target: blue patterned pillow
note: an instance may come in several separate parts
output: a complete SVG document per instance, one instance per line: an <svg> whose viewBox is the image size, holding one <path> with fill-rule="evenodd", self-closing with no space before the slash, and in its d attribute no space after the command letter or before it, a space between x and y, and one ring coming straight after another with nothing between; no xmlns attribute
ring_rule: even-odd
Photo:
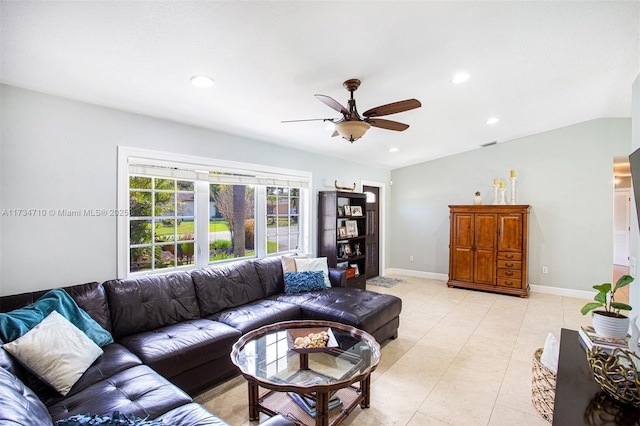
<svg viewBox="0 0 640 426"><path fill-rule="evenodd" d="M324 281L324 276L322 271L304 271L302 272L289 272L285 273L285 290L287 294L291 294L317 290L327 290Z"/></svg>

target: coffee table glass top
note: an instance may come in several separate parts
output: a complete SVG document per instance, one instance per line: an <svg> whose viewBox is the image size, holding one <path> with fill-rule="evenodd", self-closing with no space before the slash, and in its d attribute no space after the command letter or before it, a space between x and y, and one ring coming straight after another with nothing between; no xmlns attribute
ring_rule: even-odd
<svg viewBox="0 0 640 426"><path fill-rule="evenodd" d="M281 387L309 388L309 391L339 385L350 384L363 378L374 370L380 360L380 349L378 343L369 335L355 328L341 324L323 321L288 321L264 327L246 334L236 344L232 353L232 360L240 369L243 374L263 384ZM292 336L301 335L301 328L311 332L329 328L333 338L331 347L321 349L293 350Z"/></svg>

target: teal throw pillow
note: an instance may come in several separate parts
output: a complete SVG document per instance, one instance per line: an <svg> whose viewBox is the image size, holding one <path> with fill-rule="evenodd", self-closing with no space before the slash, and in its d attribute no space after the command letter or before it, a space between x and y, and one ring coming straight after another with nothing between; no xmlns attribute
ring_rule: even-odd
<svg viewBox="0 0 640 426"><path fill-rule="evenodd" d="M0 313L0 339L5 342L10 342L24 335L55 310L61 315L87 335L93 342L102 347L114 341L110 333L102 327L84 311L76 303L67 292L62 289L54 289L46 293L31 305L6 313Z"/></svg>
<svg viewBox="0 0 640 426"><path fill-rule="evenodd" d="M311 291L320 290L326 290L323 272L321 271L304 271L302 272L289 272L285 273L285 290L287 294L291 294Z"/></svg>

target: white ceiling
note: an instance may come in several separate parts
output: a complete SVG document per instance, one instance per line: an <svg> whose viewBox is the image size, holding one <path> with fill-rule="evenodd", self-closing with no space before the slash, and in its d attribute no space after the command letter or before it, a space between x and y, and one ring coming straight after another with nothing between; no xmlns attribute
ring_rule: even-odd
<svg viewBox="0 0 640 426"><path fill-rule="evenodd" d="M191 124L392 169L474 149L490 141L501 142L601 117L629 117L631 113L631 84L640 72L640 2L529 1L259 1L102 1L95 2L55 1L1 1L1 65L0 82L101 105ZM320 121L282 124L281 120L313 118L338 118L338 114L313 97L315 93L329 95L346 106L348 95L341 82L354 77L363 81L355 96L359 110L414 97L424 105L419 109L384 117L412 125L406 132L396 132L374 128L353 144L331 135ZM212 89L198 89L190 85L189 78L196 73L210 74L217 82ZM465 84L453 85L449 81L457 71L466 71L472 76ZM497 115L501 122L488 127L485 120ZM387 153L389 147L401 148L396 154Z"/></svg>

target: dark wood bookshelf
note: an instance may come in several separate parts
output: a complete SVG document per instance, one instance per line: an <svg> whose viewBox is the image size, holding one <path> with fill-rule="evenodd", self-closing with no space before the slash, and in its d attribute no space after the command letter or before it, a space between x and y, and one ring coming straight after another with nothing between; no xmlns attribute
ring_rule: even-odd
<svg viewBox="0 0 640 426"><path fill-rule="evenodd" d="M347 279L347 287L366 288L366 247L365 240L367 227L365 207L366 201L366 195L361 193L340 191L320 191L319 195L318 214L318 256L327 258L328 267L336 268L354 265L359 273L354 277ZM347 230L348 221L355 225L358 234L340 235L340 229ZM361 210L361 215L345 214L343 209L348 205L350 211L354 207ZM356 244L358 244L360 254L356 254ZM345 252L348 246L350 254Z"/></svg>

